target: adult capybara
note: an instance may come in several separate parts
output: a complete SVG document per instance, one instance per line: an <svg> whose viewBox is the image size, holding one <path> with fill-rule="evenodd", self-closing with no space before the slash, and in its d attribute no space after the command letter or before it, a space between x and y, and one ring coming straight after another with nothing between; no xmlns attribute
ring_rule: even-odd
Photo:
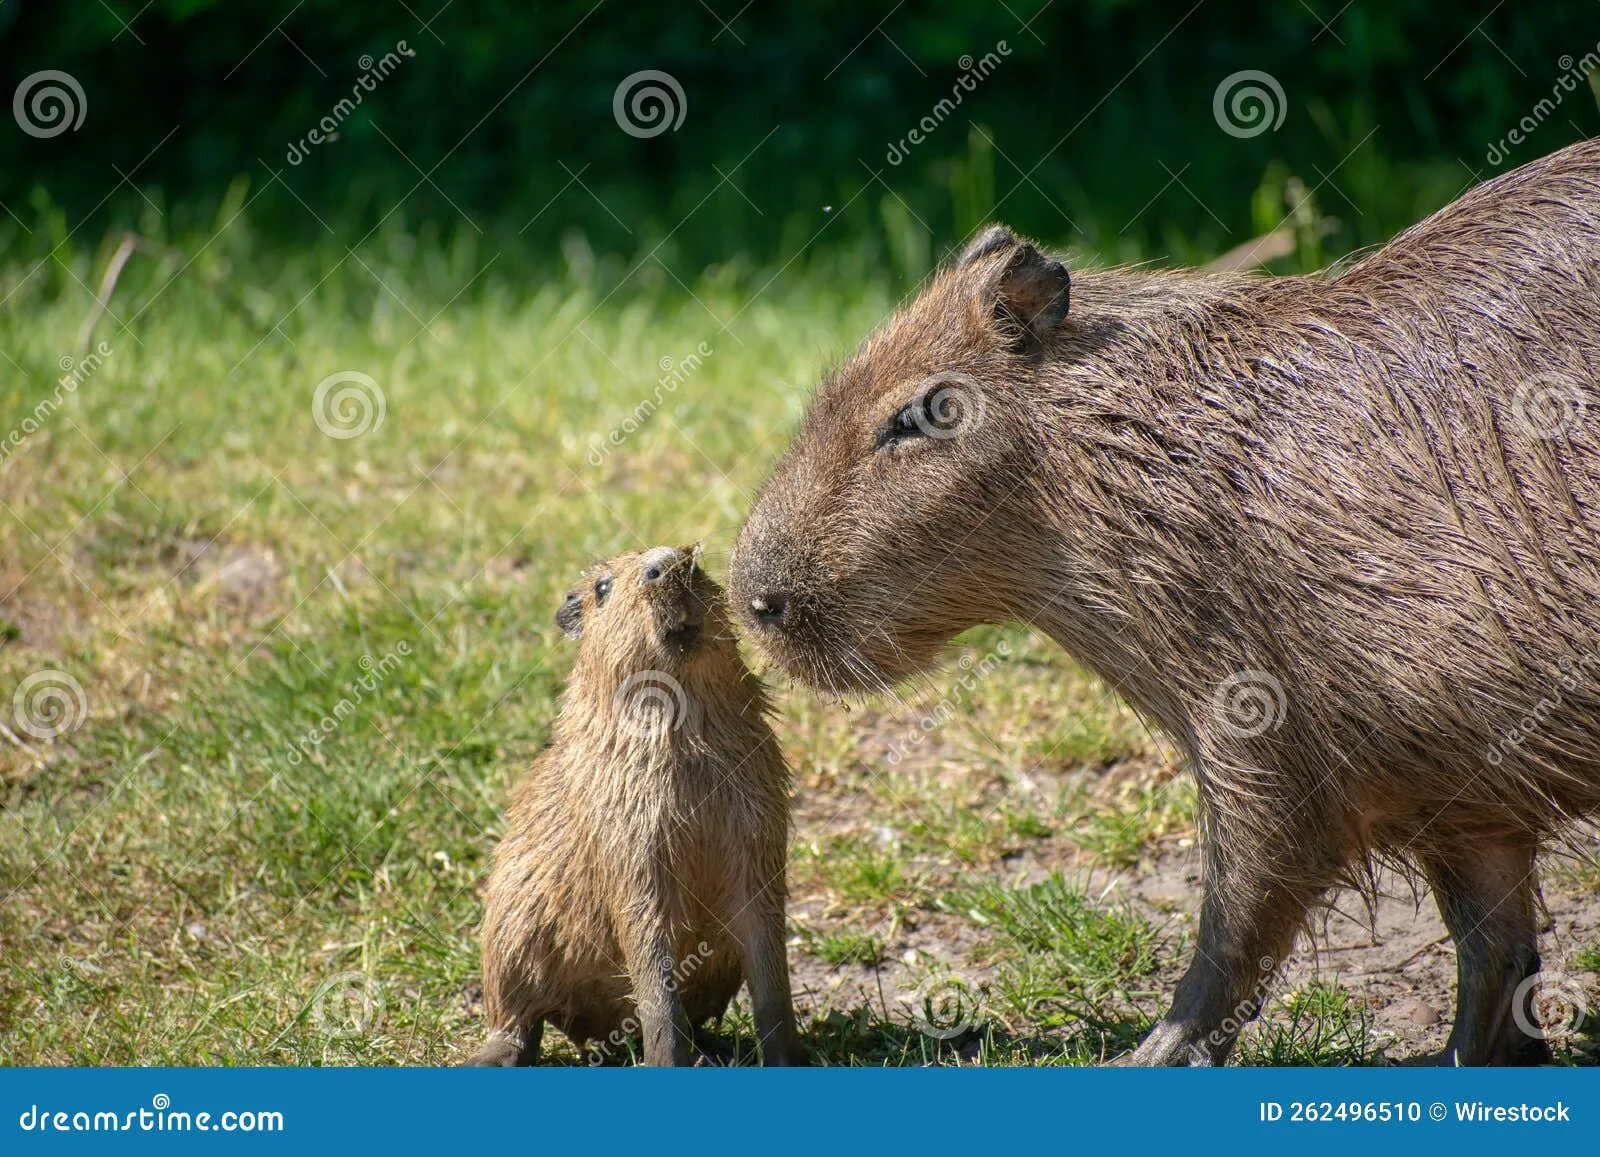
<svg viewBox="0 0 1600 1157"><path fill-rule="evenodd" d="M991 228L826 381L739 537L731 565L732 599L776 661L808 682L839 691L879 690L928 665L951 636L978 623L1021 620L1046 632L1182 746L1198 780L1207 880L1196 953L1167 1015L1130 1059L1141 1064L1221 1063L1312 906L1335 884L1369 882L1375 859L1417 867L1432 886L1459 953L1458 1011L1443 1061L1476 1064L1547 1057L1527 1007L1537 970L1535 851L1566 821L1600 810L1600 433L1589 407L1600 368L1600 142L1575 146L1482 185L1338 275L1268 278L1148 269L1069 272L1003 228Z"/></svg>
<svg viewBox="0 0 1600 1157"><path fill-rule="evenodd" d="M768 721L764 688L739 657L720 588L698 567L693 550L664 547L619 556L592 568L567 596L556 622L581 645L551 743L515 794L487 888L483 934L484 999L492 1036L474 1065L536 1064L543 1025L549 1021L604 1061L639 1031L647 1064L689 1064L692 1026L720 1017L745 979L766 1064L804 1063L792 1013L784 924L789 774Z"/></svg>

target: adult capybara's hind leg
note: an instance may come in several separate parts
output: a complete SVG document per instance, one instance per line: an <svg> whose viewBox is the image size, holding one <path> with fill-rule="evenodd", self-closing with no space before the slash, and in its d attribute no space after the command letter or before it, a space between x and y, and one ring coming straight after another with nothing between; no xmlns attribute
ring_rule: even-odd
<svg viewBox="0 0 1600 1157"><path fill-rule="evenodd" d="M483 1047L465 1064L469 1067L505 1067L532 1066L538 1063L543 1027L543 1020L534 1022L532 1026L521 1031L498 1030L492 1033Z"/></svg>
<svg viewBox="0 0 1600 1157"><path fill-rule="evenodd" d="M1544 1037L1529 1034L1522 1025L1534 1026L1531 986L1523 983L1540 971L1536 922L1535 847L1529 842L1464 840L1455 848L1420 857L1446 924L1454 940L1459 961L1456 1021L1446 1049L1432 1060L1448 1065L1502 1065L1547 1063L1552 1057Z"/></svg>
<svg viewBox="0 0 1600 1157"><path fill-rule="evenodd" d="M1171 1008L1136 1051L1122 1063L1147 1066L1221 1065L1228 1058L1241 1028L1257 1015L1271 984L1310 908L1336 879L1339 863L1337 851L1326 843L1327 836L1290 823L1297 810L1285 802L1280 809L1281 822L1262 824L1258 815L1249 826L1213 813L1208 826L1205 892L1195 954L1177 989Z"/></svg>

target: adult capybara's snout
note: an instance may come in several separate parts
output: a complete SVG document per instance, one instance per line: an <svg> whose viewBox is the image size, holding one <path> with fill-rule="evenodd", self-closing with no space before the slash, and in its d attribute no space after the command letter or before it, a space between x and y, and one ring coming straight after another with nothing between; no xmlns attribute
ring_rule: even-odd
<svg viewBox="0 0 1600 1157"><path fill-rule="evenodd" d="M729 579L730 599L735 610L747 627L759 633L776 632L785 629L794 588L793 565L788 561L793 547L774 535L747 532L740 537L730 564Z"/></svg>
<svg viewBox="0 0 1600 1157"><path fill-rule="evenodd" d="M836 593L823 572L817 556L793 529L797 521L777 503L770 509L759 506L738 539L729 566L729 602L734 613L759 646L785 668L820 686L836 686L823 660L827 641L837 638L840 629Z"/></svg>

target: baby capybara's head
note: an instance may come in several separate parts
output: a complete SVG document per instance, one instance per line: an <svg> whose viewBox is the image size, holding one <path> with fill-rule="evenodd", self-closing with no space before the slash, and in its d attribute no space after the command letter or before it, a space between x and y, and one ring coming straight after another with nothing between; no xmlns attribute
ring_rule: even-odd
<svg viewBox="0 0 1600 1157"><path fill-rule="evenodd" d="M1020 613L1010 594L1026 579L1038 550L1022 508L1035 499L1024 491L1036 457L1028 433L1028 386L1068 308L1069 280L1066 268L1001 227L992 227L822 383L793 443L754 506L730 560L730 589L735 610L779 664L810 683L832 690L878 690L927 666L952 636L973 625Z"/></svg>
<svg viewBox="0 0 1600 1157"><path fill-rule="evenodd" d="M579 668L624 677L634 672L649 670L674 671L735 647L726 619L722 591L697 564L698 547L660 547L621 554L593 565L567 594L555 618L564 633L581 641Z"/></svg>
<svg viewBox="0 0 1600 1157"><path fill-rule="evenodd" d="M697 563L698 547L658 547L619 555L589 568L567 595L555 618L560 628L580 642L557 730L567 742L596 744L597 758L641 743L657 757L705 740L711 728L714 742L730 741L730 721L761 722L766 706L761 687L741 660L722 590Z"/></svg>

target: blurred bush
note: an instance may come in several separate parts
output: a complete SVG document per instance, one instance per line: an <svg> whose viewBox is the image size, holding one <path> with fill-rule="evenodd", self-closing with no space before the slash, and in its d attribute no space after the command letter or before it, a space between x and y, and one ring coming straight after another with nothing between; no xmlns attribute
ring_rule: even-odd
<svg viewBox="0 0 1600 1157"><path fill-rule="evenodd" d="M0 241L13 256L50 247L52 220L155 229L169 236L211 226L234 178L246 176L250 226L280 241L357 237L387 219L425 237L484 231L497 245L519 236L536 253L655 255L672 270L727 261L784 262L800 250L864 244L869 258L914 279L952 242L992 215L1029 232L1120 259L1158 253L1189 261L1240 242L1292 211L1296 188L1316 197L1317 221L1296 223L1301 263L1380 240L1472 182L1592 132L1597 110L1586 89L1575 93L1494 166L1485 157L1600 39L1600 24L1585 5L1440 6L1435 0L1265 0L1204 4L1188 0L1009 0L1003 4L933 0L903 7L828 0L740 8L739 0L638 4L584 0L301 0L254 6L220 0L8 0L0 6L0 55L9 89L37 70L63 70L82 84L88 109L81 129L46 139L0 130ZM646 139L621 131L612 110L620 81L646 68L670 73L686 95L682 127ZM1221 131L1212 111L1218 83L1244 69L1269 73L1285 92L1282 126L1244 139ZM289 154L357 85L367 59L380 60L403 42L410 53L338 123L336 139ZM1000 62L949 110L935 111L987 53ZM897 148L926 116L934 123L921 143Z"/></svg>

